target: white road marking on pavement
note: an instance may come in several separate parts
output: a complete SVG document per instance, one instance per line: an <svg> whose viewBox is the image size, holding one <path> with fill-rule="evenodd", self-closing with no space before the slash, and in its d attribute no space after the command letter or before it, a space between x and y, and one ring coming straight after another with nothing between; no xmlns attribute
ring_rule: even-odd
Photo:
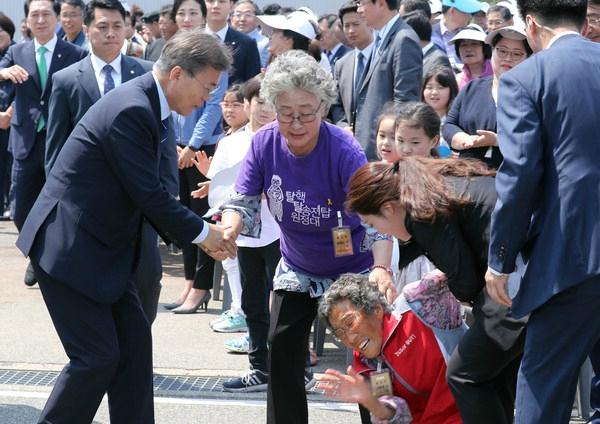
<svg viewBox="0 0 600 424"><path fill-rule="evenodd" d="M231 406L243 406L266 407L266 401L256 400L241 400L209 399L179 398L167 397L154 397L155 404L173 404L196 405ZM358 410L357 406L353 404L330 402L308 402L309 407L318 409L334 411L357 412ZM12 391L4 391L0 390L0 397L9 397L35 399L47 399L50 393L44 392Z"/></svg>

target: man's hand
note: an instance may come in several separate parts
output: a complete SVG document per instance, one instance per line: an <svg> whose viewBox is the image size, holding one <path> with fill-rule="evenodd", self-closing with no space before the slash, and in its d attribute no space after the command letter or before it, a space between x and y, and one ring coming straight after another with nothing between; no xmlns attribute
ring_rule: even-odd
<svg viewBox="0 0 600 424"><path fill-rule="evenodd" d="M178 165L179 169L183 169L188 168L194 166L193 160L195 156L195 152L192 150L187 146L186 146L179 152Z"/></svg>
<svg viewBox="0 0 600 424"><path fill-rule="evenodd" d="M382 268L377 267L373 268L369 275L369 281L378 285L379 290L384 296L389 304L392 304L395 300L397 298L398 294L394 285L392 274L386 270Z"/></svg>
<svg viewBox="0 0 600 424"><path fill-rule="evenodd" d="M226 232L229 228L220 227L214 224L207 224L209 227L209 234L203 242L199 243L199 247L211 256L217 260L222 260L226 258L235 258L237 253L237 246L234 239L231 238L231 234Z"/></svg>
<svg viewBox="0 0 600 424"><path fill-rule="evenodd" d="M508 307L512 306L512 301L508 295L507 285L508 277L507 275L496 275L490 271L489 267L485 275L486 286L488 293L493 300L500 304Z"/></svg>
<svg viewBox="0 0 600 424"><path fill-rule="evenodd" d="M16 84L20 84L24 82L28 79L29 75L27 71L22 67L18 65L14 65L4 69L0 71L0 80L9 80Z"/></svg>

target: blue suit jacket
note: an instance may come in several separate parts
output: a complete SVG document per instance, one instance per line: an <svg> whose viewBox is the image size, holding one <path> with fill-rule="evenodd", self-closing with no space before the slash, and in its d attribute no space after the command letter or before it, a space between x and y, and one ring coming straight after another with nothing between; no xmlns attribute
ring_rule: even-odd
<svg viewBox="0 0 600 424"><path fill-rule="evenodd" d="M88 56L82 60L56 73L53 77L53 85L50 100L50 111L47 122L45 165L47 175L56 160L57 156L72 130L92 105L98 101L101 97L90 56ZM151 70L153 63L122 55L121 68L122 84Z"/></svg>
<svg viewBox="0 0 600 424"><path fill-rule="evenodd" d="M236 83L242 83L255 76L261 72L261 63L256 41L252 38L230 27L227 31L224 43L233 50L233 63L229 78L229 85Z"/></svg>
<svg viewBox="0 0 600 424"><path fill-rule="evenodd" d="M46 123L48 119L48 109L49 99L52 88L52 74L76 62L85 57L86 52L77 46L64 41L59 38L52 56L51 64L48 73L47 84L42 92L37 67L35 49L33 40L11 46L0 62L0 69L9 67L16 64L21 66L31 75L23 84L16 84L15 101L13 116L11 122L10 144L13 155L16 159L25 159L29 154L35 142L37 122L42 114Z"/></svg>
<svg viewBox="0 0 600 424"><path fill-rule="evenodd" d="M112 303L121 296L132 273L142 215L170 238L180 243L191 243L204 227L202 219L183 206L162 187L158 172L162 131L160 106L157 88L151 72L117 87L95 103L77 125L69 137L49 175L46 183L28 216L17 242L19 249L53 278L99 302Z"/></svg>
<svg viewBox="0 0 600 424"><path fill-rule="evenodd" d="M600 45L589 41L578 35L567 35L560 38L548 49L536 54L501 77L498 98L498 141L504 160L498 171L496 184L498 199L493 215L489 257L489 265L495 270L506 273L513 271L517 252L522 251L527 264L518 294L513 301L514 316L521 316L537 308L555 294L600 274L600 118L600 103L594 93L600 92Z"/></svg>

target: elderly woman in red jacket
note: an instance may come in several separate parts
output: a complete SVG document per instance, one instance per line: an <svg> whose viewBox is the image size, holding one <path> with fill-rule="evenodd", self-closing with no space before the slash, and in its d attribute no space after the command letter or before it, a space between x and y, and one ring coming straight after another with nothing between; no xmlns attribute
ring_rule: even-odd
<svg viewBox="0 0 600 424"><path fill-rule="evenodd" d="M375 285L370 284L367 277L355 274L343 274L323 296L319 308L319 315L326 319L335 336L355 352L353 365L349 367L346 374L330 369L321 378L318 386L326 395L348 402L357 402L370 411L372 423L455 424L462 423L458 409L446 382L446 358L456 345L464 332L458 302L448 291L445 276L439 273L426 275L422 281L407 286L392 310Z"/></svg>

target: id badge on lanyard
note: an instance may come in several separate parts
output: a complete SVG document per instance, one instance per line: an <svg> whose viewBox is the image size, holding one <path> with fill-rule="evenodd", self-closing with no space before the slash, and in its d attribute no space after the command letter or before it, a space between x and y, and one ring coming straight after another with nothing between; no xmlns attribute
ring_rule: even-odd
<svg viewBox="0 0 600 424"><path fill-rule="evenodd" d="M377 371L370 374L370 383L372 394L376 399L382 396L389 396L393 395L393 391L391 377L389 370L383 370L381 360L378 360Z"/></svg>
<svg viewBox="0 0 600 424"><path fill-rule="evenodd" d="M334 249L334 257L340 257L353 255L353 247L352 242L351 231L349 226L344 226L342 220L342 216L341 211L337 211L338 226L331 229Z"/></svg>

